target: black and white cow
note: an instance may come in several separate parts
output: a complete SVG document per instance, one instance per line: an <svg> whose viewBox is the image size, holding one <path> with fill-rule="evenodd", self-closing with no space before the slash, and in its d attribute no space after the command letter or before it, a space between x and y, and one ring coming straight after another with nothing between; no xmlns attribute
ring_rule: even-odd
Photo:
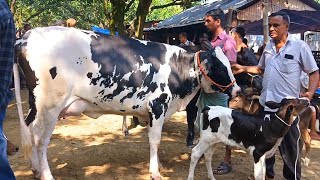
<svg viewBox="0 0 320 180"><path fill-rule="evenodd" d="M27 33L24 39L17 41L16 47L17 59L26 77L30 95L29 100L30 110L26 120L32 136L23 137L22 145L32 148L31 166L36 176L46 180L53 179L47 160L47 148L53 131L58 118L74 115L86 114L91 117L96 118L104 114L133 115L148 122L148 134L150 146L150 171L154 179L160 178L158 166L159 161L157 153L160 142L163 122L167 120L176 112L184 109L189 102L200 88L207 92L222 91L218 87L212 84L212 80L221 85L230 85L224 92L234 97L240 89L236 83L228 61L219 47L207 52L189 53L179 47L153 42L142 41L120 37L103 35L71 28L55 27L48 27L44 28L37 28ZM29 130L22 124L23 134L28 134ZM199 71L199 66L203 67L204 72Z"/></svg>
<svg viewBox="0 0 320 180"><path fill-rule="evenodd" d="M265 180L265 159L272 156L281 142L284 135L286 134L294 120L293 116L307 108L309 104L309 100L304 98L284 98L280 103L272 102L266 102L267 106L272 109L278 109L276 113L271 114L264 117L259 115L251 115L225 107L217 106L204 107L201 119L203 122L203 127L200 136L199 142L192 150L191 160L188 180L194 180L194 171L198 160L204 153L206 165L208 172L208 178L212 180L215 179L213 175L211 164L212 156L217 144L221 142L227 145L244 148L249 151L254 160L254 176L256 180Z"/></svg>

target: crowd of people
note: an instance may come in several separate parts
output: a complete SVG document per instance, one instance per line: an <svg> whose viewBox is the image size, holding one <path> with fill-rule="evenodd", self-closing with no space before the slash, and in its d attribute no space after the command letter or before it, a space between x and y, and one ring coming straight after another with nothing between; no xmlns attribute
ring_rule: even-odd
<svg viewBox="0 0 320 180"><path fill-rule="evenodd" d="M259 63L257 66L242 66L237 63L237 52L244 48L248 48L245 36L245 30L241 27L237 27L230 31L230 35L225 32L226 23L225 15L221 9L215 9L206 13L204 18L206 27L213 35L211 42L212 47L220 46L230 62L234 74L244 73L263 74L263 88L260 97L260 103L264 108L263 114L269 114L275 111L265 106L265 102L270 101L280 102L285 96L300 97L306 97L311 101L319 84L319 70L309 47L305 42L294 37L288 32L290 21L289 15L282 13L274 13L269 16L269 22L270 40L261 51ZM0 41L0 139L0 179L9 180L15 179L6 154L7 142L3 132L3 122L5 118L6 108L8 104L13 98L13 94L10 88L12 77L12 70L14 55L14 47L15 39L21 37L25 33L32 28L30 24L25 23L22 29L16 33L13 17L5 1L0 0L0 26L1 30ZM301 150L299 146L300 136L298 126L297 126L299 119L296 119L285 136L279 148L284 163L283 170L283 175L286 180L301 179L301 175L300 154ZM198 102L199 111L202 111L201 107L217 105L227 107L229 98L226 94L219 92L209 94L201 91ZM218 167L213 172L217 174L224 174L228 173L232 170L231 155L231 147L226 146L225 157ZM267 170L266 175L268 179L273 179L275 175L274 168L275 159L274 156L266 161ZM186 33L182 32L179 36L180 46L195 46L193 42L189 41ZM57 26L75 27L77 22L71 18L66 21L59 20L53 24ZM307 83L307 88L303 92L301 87L300 76L303 71L309 79ZM312 129L312 138L320 140L319 135Z"/></svg>

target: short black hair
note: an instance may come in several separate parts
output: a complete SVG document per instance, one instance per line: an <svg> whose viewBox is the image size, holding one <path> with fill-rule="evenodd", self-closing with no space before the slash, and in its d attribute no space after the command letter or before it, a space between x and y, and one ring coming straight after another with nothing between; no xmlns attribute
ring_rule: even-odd
<svg viewBox="0 0 320 180"><path fill-rule="evenodd" d="M209 11L204 15L209 16L210 16L215 20L216 20L220 19L222 28L225 28L226 22L226 20L224 12L223 13L222 9L218 8L219 9L214 9Z"/></svg>
<svg viewBox="0 0 320 180"><path fill-rule="evenodd" d="M245 45L248 45L248 39L247 38L243 38L242 41Z"/></svg>
<svg viewBox="0 0 320 180"><path fill-rule="evenodd" d="M289 15L283 12L276 12L271 14L270 13L269 18L272 17L281 16L282 17L284 21L286 21L289 26L290 22L290 18Z"/></svg>
<svg viewBox="0 0 320 180"><path fill-rule="evenodd" d="M242 27L236 27L235 30L236 33L239 34L239 35L243 40L245 36L245 29Z"/></svg>
<svg viewBox="0 0 320 180"><path fill-rule="evenodd" d="M181 32L179 35L179 37L182 36L187 38L187 33L185 32Z"/></svg>

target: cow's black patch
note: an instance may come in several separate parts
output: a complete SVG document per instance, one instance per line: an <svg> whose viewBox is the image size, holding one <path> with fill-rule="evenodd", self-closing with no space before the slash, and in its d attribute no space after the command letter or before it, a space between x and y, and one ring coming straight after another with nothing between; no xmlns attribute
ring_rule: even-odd
<svg viewBox="0 0 320 180"><path fill-rule="evenodd" d="M94 73L90 72L88 74L87 72L87 76L90 80L91 79L93 74Z"/></svg>
<svg viewBox="0 0 320 180"><path fill-rule="evenodd" d="M120 99L120 103L123 103L124 100L128 98L128 99L132 97L136 91L136 88L133 88L133 91L128 93L127 95Z"/></svg>
<svg viewBox="0 0 320 180"><path fill-rule="evenodd" d="M153 121L153 117L151 112L147 113L149 114L149 118L150 126L151 128L153 126L152 121ZM148 125L148 122L145 123Z"/></svg>
<svg viewBox="0 0 320 180"><path fill-rule="evenodd" d="M38 79L35 74L35 73L31 68L29 63L30 62L26 60L26 54L27 50L26 49L27 43L28 42L24 41L24 43L20 43L15 45L15 61L19 66L23 72L25 79L27 83L27 87L29 91L29 109L30 111L27 116L25 120L25 121L28 127L35 119L37 112L35 101L34 89L37 85L38 83ZM29 31L21 38L25 40L29 37L31 33L31 31Z"/></svg>
<svg viewBox="0 0 320 180"><path fill-rule="evenodd" d="M91 79L91 84L98 85L97 82L100 81L100 86L107 88L111 87L115 83L119 86L111 93L102 97L104 100L108 99L112 99L125 89L123 87L129 88L132 87L132 92L128 94L126 98L132 97L138 87L144 86L150 88L144 93L153 92L155 85L149 86L152 81L154 74L158 72L160 65L166 62L165 56L166 48L163 44L150 42L146 45L137 40L121 37L101 35L97 37L91 36L92 39L91 44L92 61L99 64L101 67L98 76L93 75ZM142 64L150 64L149 74L138 69ZM133 72L129 78L129 80L124 80L123 77L125 74ZM141 96L144 96L142 92Z"/></svg>
<svg viewBox="0 0 320 180"><path fill-rule="evenodd" d="M155 91L158 87L157 83L155 82L153 82L146 87L148 87L146 91L142 91L137 94L137 98L142 99L144 97L146 97L144 96L150 92L155 92Z"/></svg>
<svg viewBox="0 0 320 180"><path fill-rule="evenodd" d="M57 69L58 68L54 67L49 70L49 71L52 78L52 79L56 79L55 78L57 75Z"/></svg>
<svg viewBox="0 0 320 180"><path fill-rule="evenodd" d="M121 109L120 112L125 112L125 110Z"/></svg>
<svg viewBox="0 0 320 180"><path fill-rule="evenodd" d="M159 97L155 99L150 102L149 101L149 105L151 108L152 113L155 115L155 119L159 119L162 114L164 117L166 113L168 108L168 100L169 102L168 94L164 93L162 93Z"/></svg>
<svg viewBox="0 0 320 180"><path fill-rule="evenodd" d="M164 91L164 89L166 85L165 83L160 83L160 88L163 93Z"/></svg>
<svg viewBox="0 0 320 180"><path fill-rule="evenodd" d="M133 109L137 109L141 106L139 105L135 105L131 108Z"/></svg>
<svg viewBox="0 0 320 180"><path fill-rule="evenodd" d="M210 108L206 106L202 111L203 115L203 119L202 117L203 121L203 129L201 130L206 130L209 126L209 119L208 115L209 117L208 113L210 109Z"/></svg>
<svg viewBox="0 0 320 180"><path fill-rule="evenodd" d="M245 148L247 148L252 145L256 144L257 136L261 136L262 135L260 131L259 131L261 127L264 119L259 116L256 116L245 114L241 112L234 110L233 109L231 115L233 119L233 123L231 125L230 129L231 133L228 138L232 139L238 143L242 142Z"/></svg>
<svg viewBox="0 0 320 180"><path fill-rule="evenodd" d="M211 120L210 121L210 127L214 133L218 132L218 130L220 126L220 121L219 117L216 117Z"/></svg>
<svg viewBox="0 0 320 180"><path fill-rule="evenodd" d="M194 68L194 53L190 53L180 52L178 56L175 54L171 57L170 61L171 73L170 73L168 85L170 90L174 97L179 96L180 98L184 98L185 96L190 95L193 91L198 85L198 83L196 77L191 77L190 78L189 69Z"/></svg>

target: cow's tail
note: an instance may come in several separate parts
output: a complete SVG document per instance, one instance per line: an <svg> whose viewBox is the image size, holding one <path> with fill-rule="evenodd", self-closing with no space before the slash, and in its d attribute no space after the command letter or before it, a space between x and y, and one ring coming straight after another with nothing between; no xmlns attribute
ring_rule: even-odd
<svg viewBox="0 0 320 180"><path fill-rule="evenodd" d="M20 90L20 80L18 67L17 63L14 63L13 67L14 77L15 94L18 112L20 124L21 136L21 145L23 149L25 158L28 159L26 158L30 159L32 150L31 134L29 129L26 124L24 120L23 112L22 107L21 95Z"/></svg>

